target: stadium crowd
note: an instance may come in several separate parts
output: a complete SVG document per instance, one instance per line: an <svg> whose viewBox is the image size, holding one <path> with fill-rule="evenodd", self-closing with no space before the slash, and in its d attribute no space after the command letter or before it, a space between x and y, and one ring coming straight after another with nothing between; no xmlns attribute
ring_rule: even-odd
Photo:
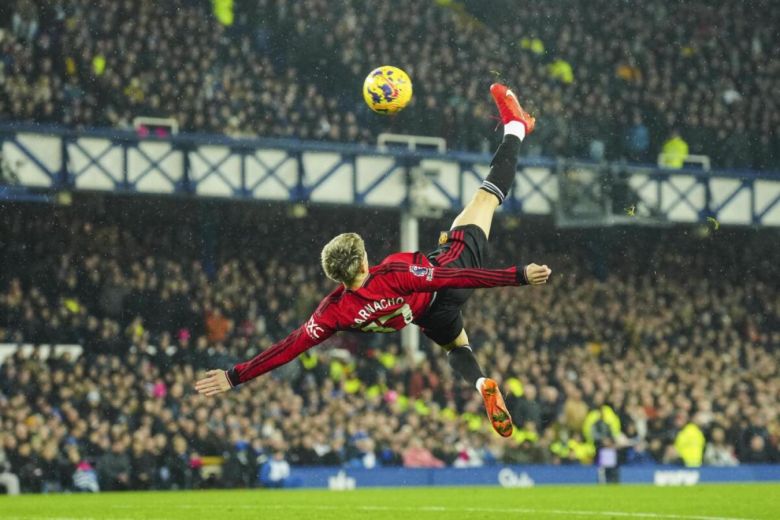
<svg viewBox="0 0 780 520"><path fill-rule="evenodd" d="M175 0L170 2L66 0L47 2L13 0L0 5L0 120L56 123L79 127L128 127L137 115L174 117L184 130L243 136L282 137L372 143L379 131L445 136L451 149L484 151L494 122L486 86L497 77L515 87L531 110L539 112L538 134L532 147L537 154L653 162L660 151L709 155L717 167L780 169L780 106L780 49L776 44L776 28L780 23L780 5L770 0L670 3L657 0L639 3L607 1L497 2L471 10L474 14L494 13L479 19L456 2L380 2L309 0L236 0L227 12L204 0ZM371 69L385 62L399 66L411 73L416 91L414 104L395 118L372 117L360 95L362 80Z"/></svg>
<svg viewBox="0 0 780 520"><path fill-rule="evenodd" d="M59 209L11 206L0 213L0 343L80 344L82 356L48 356L18 351L0 363L0 476L16 475L23 491L154 489L257 485L282 485L290 465L466 467L502 463L593 464L599 448L618 448L621 464L728 465L777 462L780 433L780 300L776 298L778 243L771 231L720 231L707 237L692 236L693 230L561 232L503 218L494 227L492 265L535 260L554 266L555 279L545 288L511 288L477 292L467 306L466 324L482 365L503 383L517 428L509 441L492 433L475 390L454 378L442 352L427 343L420 359L412 359L399 348L397 335L340 334L288 365L217 399L206 400L191 389L197 373L209 368L230 366L277 341L302 322L331 287L317 264L320 243L339 228L362 232L374 262L393 251L397 242L395 214L314 209L306 220L285 215L286 208L184 207L185 202L114 201L107 212L98 204ZM424 236L435 237L445 221L425 223ZM206 471L221 457L221 474ZM218 234L208 231L214 222L220 222ZM284 224L284 238L274 231Z"/></svg>

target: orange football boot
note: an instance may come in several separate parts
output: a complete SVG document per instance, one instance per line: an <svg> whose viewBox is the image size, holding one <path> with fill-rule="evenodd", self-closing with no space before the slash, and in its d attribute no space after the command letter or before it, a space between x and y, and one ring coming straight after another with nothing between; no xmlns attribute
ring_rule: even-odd
<svg viewBox="0 0 780 520"><path fill-rule="evenodd" d="M512 435L513 430L512 419L507 409L503 398L495 380L486 378L482 387L481 392L485 405L487 415L495 431L504 437L508 437Z"/></svg>
<svg viewBox="0 0 780 520"><path fill-rule="evenodd" d="M493 83L489 89L493 98L499 111L502 122L504 125L512 121L518 121L522 123L526 130L526 135L532 134L535 124L535 118L526 112L521 106L515 94L507 86L497 83Z"/></svg>

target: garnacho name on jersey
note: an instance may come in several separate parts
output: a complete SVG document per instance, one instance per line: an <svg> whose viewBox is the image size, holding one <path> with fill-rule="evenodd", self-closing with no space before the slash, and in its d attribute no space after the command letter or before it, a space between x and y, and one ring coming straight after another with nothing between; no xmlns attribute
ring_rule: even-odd
<svg viewBox="0 0 780 520"><path fill-rule="evenodd" d="M405 301L403 297L394 297L396 298L391 298L376 300L367 304L361 309L358 312L358 316L354 320L355 325L361 325L367 320L368 320L371 314L381 310L386 310L391 307L398 305L402 305Z"/></svg>

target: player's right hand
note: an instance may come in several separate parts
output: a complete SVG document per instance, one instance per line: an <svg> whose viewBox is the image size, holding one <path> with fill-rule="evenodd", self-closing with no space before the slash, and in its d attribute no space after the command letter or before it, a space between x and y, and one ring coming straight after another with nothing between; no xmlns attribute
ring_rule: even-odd
<svg viewBox="0 0 780 520"><path fill-rule="evenodd" d="M201 394L207 396L212 396L226 391L230 389L231 385L226 372L223 370L211 370L206 373L206 377L199 380L195 383L195 389Z"/></svg>
<svg viewBox="0 0 780 520"><path fill-rule="evenodd" d="M540 285L546 283L552 271L547 265L540 265L532 263L525 266L525 277L529 284L530 285Z"/></svg>

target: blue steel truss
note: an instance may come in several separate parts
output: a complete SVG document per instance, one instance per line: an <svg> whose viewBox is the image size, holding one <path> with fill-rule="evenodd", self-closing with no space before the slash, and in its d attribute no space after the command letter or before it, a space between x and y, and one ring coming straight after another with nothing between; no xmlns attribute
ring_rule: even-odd
<svg viewBox="0 0 780 520"><path fill-rule="evenodd" d="M34 187L52 191L79 189L143 193L171 193L221 197L396 206L410 204L411 172L428 159L447 167L430 173L425 193L432 207L455 211L467 201L491 161L489 155L452 152L442 154L430 151L380 150L367 146L275 139L234 139L223 136L183 135L167 138L142 138L131 132L109 130L78 131L35 125L6 124L0 127L0 156L6 167L14 169L20 187ZM780 227L780 173L685 170L667 171L648 165L603 164L537 158L519 160L516 186L503 208L507 212L551 214L564 203L558 195L570 169L594 173L575 188L582 197L604 198L599 184L610 178L621 178L629 185L628 197L654 219L672 222L693 222L714 218L725 224ZM604 217L617 215L622 209L612 207Z"/></svg>

